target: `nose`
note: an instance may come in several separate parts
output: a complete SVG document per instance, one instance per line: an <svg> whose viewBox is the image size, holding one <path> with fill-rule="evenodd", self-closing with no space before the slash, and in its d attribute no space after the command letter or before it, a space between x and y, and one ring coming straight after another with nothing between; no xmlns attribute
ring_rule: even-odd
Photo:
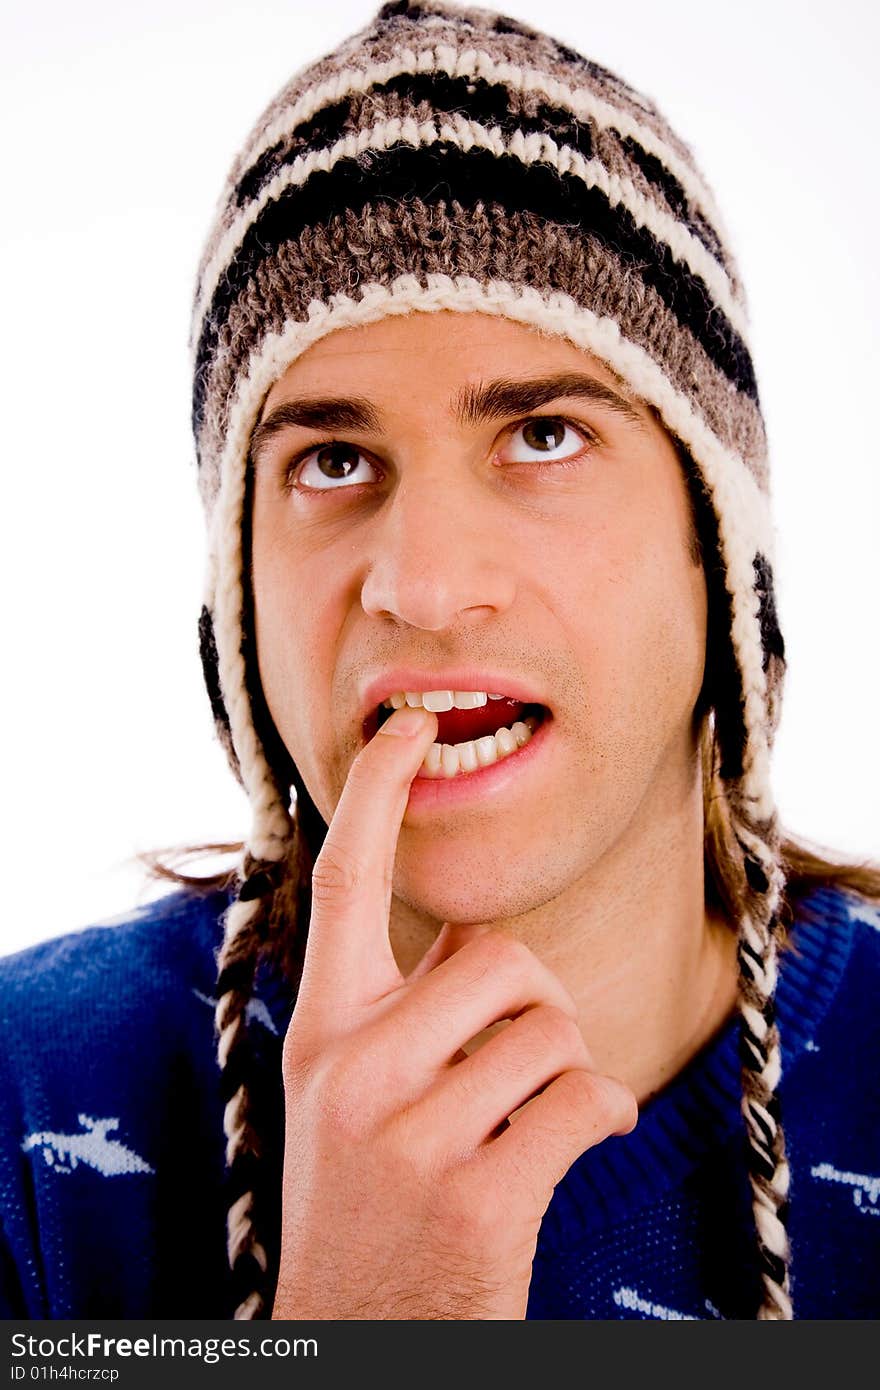
<svg viewBox="0 0 880 1390"><path fill-rule="evenodd" d="M361 593L364 612L428 631L440 631L503 613L512 606L516 591L512 545L488 499L457 478L454 486L447 471L401 481L375 521L374 543Z"/></svg>

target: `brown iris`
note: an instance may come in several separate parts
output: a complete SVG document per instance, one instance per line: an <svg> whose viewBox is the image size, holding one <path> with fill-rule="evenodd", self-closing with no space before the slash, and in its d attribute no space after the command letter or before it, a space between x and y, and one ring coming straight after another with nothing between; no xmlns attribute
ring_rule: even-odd
<svg viewBox="0 0 880 1390"><path fill-rule="evenodd" d="M551 450L559 447L563 441L566 427L561 420L542 417L527 422L522 428L522 436L524 441L529 447L539 450Z"/></svg>
<svg viewBox="0 0 880 1390"><path fill-rule="evenodd" d="M323 446L314 456L318 469L327 477L333 479L347 478L356 470L360 456L359 451L351 445L340 443Z"/></svg>

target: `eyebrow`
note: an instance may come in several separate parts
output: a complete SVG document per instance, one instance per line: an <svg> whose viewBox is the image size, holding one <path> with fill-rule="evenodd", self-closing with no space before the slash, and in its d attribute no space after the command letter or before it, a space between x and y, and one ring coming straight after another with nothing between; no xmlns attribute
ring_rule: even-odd
<svg viewBox="0 0 880 1390"><path fill-rule="evenodd" d="M610 409L632 424L643 427L645 422L634 403L589 375L578 373L563 373L523 381L499 380L476 386L466 386L458 395L455 402L456 417L462 424L476 424L497 418L527 414L558 398L578 398Z"/></svg>
<svg viewBox="0 0 880 1390"><path fill-rule="evenodd" d="M492 420L527 414L558 398L578 398L611 410L633 425L643 428L645 421L635 405L624 396L589 375L578 373L566 373L525 380L500 379L483 384L466 386L453 398L453 415L462 425L475 425ZM370 402L362 398L305 398L283 402L255 427L251 442L251 457L254 461L272 438L287 427L302 427L327 432L347 431L378 432L382 426L380 414Z"/></svg>
<svg viewBox="0 0 880 1390"><path fill-rule="evenodd" d="M339 399L323 399L314 398L288 401L278 406L255 427L251 440L251 458L255 461L261 451L274 436L286 428L299 426L320 431L377 431L381 422L378 413L368 401L359 398Z"/></svg>

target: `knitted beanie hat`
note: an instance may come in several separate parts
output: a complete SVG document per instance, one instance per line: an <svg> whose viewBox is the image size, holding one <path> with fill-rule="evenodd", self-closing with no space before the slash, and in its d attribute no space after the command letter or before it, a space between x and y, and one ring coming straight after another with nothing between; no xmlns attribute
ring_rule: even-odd
<svg viewBox="0 0 880 1390"><path fill-rule="evenodd" d="M209 527L209 562L201 631L203 662L218 733L254 810L237 900L227 912L217 1009L231 1185L229 1257L240 1286L242 1318L265 1312L266 1248L255 1224L254 1163L260 1147L249 1105L245 1007L276 889L308 800L265 709L256 666L249 575L249 452L251 435L270 387L296 358L330 332L396 315L453 311L496 315L561 336L601 359L656 412L693 466L713 527L717 554L703 556L707 575L719 577L723 631L716 633L715 688L709 692L721 766L714 770L739 871L738 914L744 1112L764 1298L759 1317L790 1318L785 1214L788 1174L776 1097L781 1062L773 1012L778 924L784 885L768 760L779 713L784 657L774 598L765 432L749 350L744 295L715 202L689 151L653 105L614 75L542 33L494 12L427 0L386 4L364 30L294 77L265 111L233 164L200 265L193 314L193 418L201 491Z"/></svg>

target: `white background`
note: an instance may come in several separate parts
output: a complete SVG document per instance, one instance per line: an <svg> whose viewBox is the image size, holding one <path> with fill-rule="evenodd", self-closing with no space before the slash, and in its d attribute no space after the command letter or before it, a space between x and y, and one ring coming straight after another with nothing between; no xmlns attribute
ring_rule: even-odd
<svg viewBox="0 0 880 1390"><path fill-rule="evenodd" d="M149 5L20 2L6 20L0 71L2 304L3 464L3 841L6 863L0 953L118 913L153 893L130 860L139 849L243 835L248 811L216 741L196 655L203 538L189 429L188 312L197 258L230 159L268 99L292 72L368 21L377 7L363 0L303 5L278 0L152 0ZM697 1L511 0L500 8L569 42L651 94L694 148L720 200L750 295L754 349L773 453L781 617L791 662L774 775L783 820L800 834L848 853L880 855L878 593L878 220L876 56L880 48L879 6L855 1L742 0L735 8Z"/></svg>

